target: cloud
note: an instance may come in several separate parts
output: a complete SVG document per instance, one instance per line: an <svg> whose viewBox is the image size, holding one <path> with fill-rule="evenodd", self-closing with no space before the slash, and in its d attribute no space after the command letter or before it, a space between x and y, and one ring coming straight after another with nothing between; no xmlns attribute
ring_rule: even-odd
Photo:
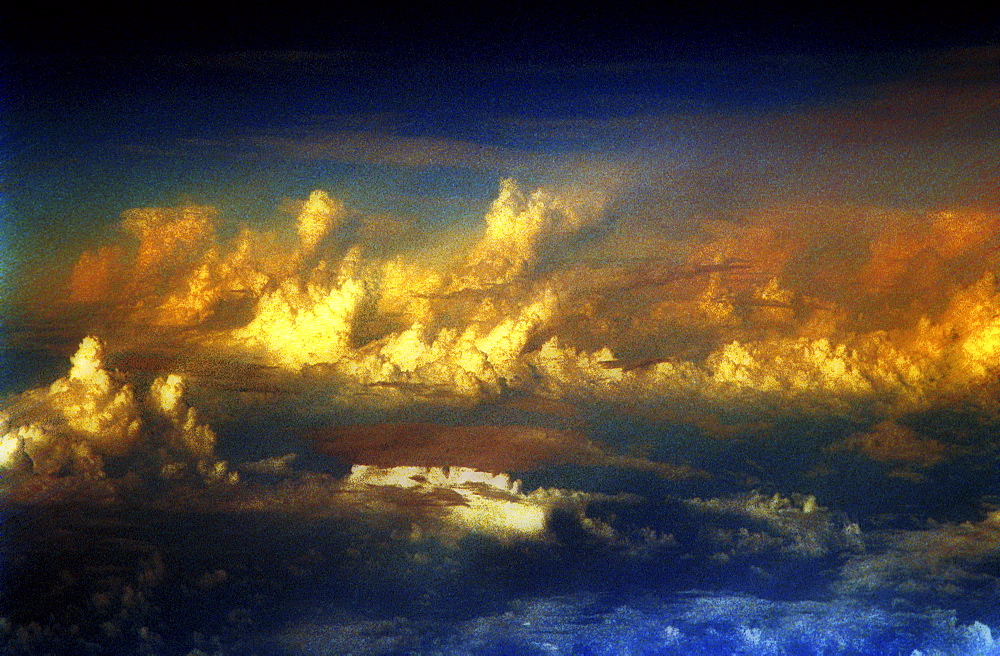
<svg viewBox="0 0 1000 656"><path fill-rule="evenodd" d="M157 461L161 471L176 476L191 464L202 480L236 482L236 476L227 471L226 463L215 458L216 435L209 426L199 421L197 411L183 400L185 380L176 373L157 378L152 383L149 396L150 404L167 422L166 428L150 422L138 404L132 384L118 380L121 374L105 369L102 342L90 335L82 340L72 359L69 373L48 386L27 391L10 399L0 414L0 468L15 473L15 496L29 500L45 499L49 483L57 489L71 490L82 485L76 481L58 482L59 478L97 480L105 478L105 458L140 459L131 469L140 471L150 459ZM104 491L114 496L114 485ZM152 450L162 444L166 450Z"/></svg>
<svg viewBox="0 0 1000 656"><path fill-rule="evenodd" d="M441 522L448 533L459 531L458 535L471 531L504 540L541 539L547 530L548 518L555 506L579 503L582 497L558 492L537 491L526 495L522 493L520 483L503 474L491 474L464 467L447 468L402 466L386 468L356 464L343 484L345 491L359 496L358 503L382 503L402 509L411 504L424 508L422 521ZM395 489L406 490L405 494L389 493Z"/></svg>
<svg viewBox="0 0 1000 656"><path fill-rule="evenodd" d="M921 613L895 609L885 610L849 601L775 601L752 596L704 595L694 599L666 599L647 604L622 603L608 609L591 595L577 594L517 599L501 612L486 614L449 626L445 634L424 640L419 622L401 617L379 623L350 616L311 620L289 627L280 637L282 648L302 654L328 649L379 654L399 653L429 654L443 649L452 653L572 653L577 650L595 653L735 653L758 656L786 653L834 653L839 652L878 653L890 649L898 653L947 655L996 653L997 641L988 625L978 619L963 624L947 611Z"/></svg>
<svg viewBox="0 0 1000 656"><path fill-rule="evenodd" d="M103 367L101 342L92 337L86 337L71 360L72 366L68 376L58 379L48 387L28 391L15 397L6 406L0 418L5 468L16 467L20 462L30 466L30 470L39 475L57 475L67 467L79 474L94 477L103 477L102 456L121 456L127 454L140 440L141 420L131 385L116 382Z"/></svg>
<svg viewBox="0 0 1000 656"><path fill-rule="evenodd" d="M435 616L435 594L486 600L496 590L550 571L562 588L653 590L649 605L580 603L570 597L524 600L421 641L423 627L398 619L378 626L321 619L340 603L320 579L306 578L316 610L312 648L397 651L588 650L763 653L826 651L996 651L992 628L974 621L976 606L992 602L998 519L994 513L967 523L933 523L896 480L808 478L809 458L850 463L855 476L882 469L852 456L913 470L941 467L959 448L947 441L956 422L982 418L971 439L986 446L971 475L949 465L929 473L925 483L948 477L947 500L979 489L1000 407L1000 249L990 144L995 132L995 52L957 54L934 75L810 107L725 115L700 113L526 124L497 138L523 145L581 136L530 133L587 127L597 149L615 140L647 151L603 176L564 163L542 174L552 157L484 140L413 135L391 125L363 122L183 143L187 153L218 151L291 161L302 171L323 160L420 169L421 186L439 181L427 168L499 171L516 167L534 182L502 181L474 225L434 214L403 221L351 207L331 190L302 190L286 222L227 225L228 208L188 205L128 210L104 245L99 234L59 286L71 310L47 306L37 334L59 333L85 338L60 379L5 400L0 438L3 491L15 503L126 504L143 512L170 511L166 526L219 533L217 521L293 528L294 535L331 540L326 573L355 591L384 578L389 595ZM133 598L122 590L91 602L107 616L75 625L123 641L165 625ZM257 594L259 568L205 563L162 597ZM259 69L338 62L294 53L267 53L191 65ZM796 602L680 593L665 601L654 594L720 584L731 589L800 596ZM0 644L41 646L44 632L0 622ZM888 509L905 506L911 531L878 530L881 494ZM564 488L648 490L650 500L531 487L556 481ZM300 592L266 573L267 599ZM773 494L774 489L807 491L848 504L843 513L806 494ZM234 601L227 637L237 641L245 615ZM470 561L482 574L484 593L458 569ZM185 633L183 650L223 648ZM220 455L237 453L252 461L230 467ZM737 494L734 480L770 491ZM943 609L962 606L963 625ZM826 602L801 600L818 589ZM551 579L522 583L538 591Z"/></svg>
<svg viewBox="0 0 1000 656"><path fill-rule="evenodd" d="M525 195L513 180L505 180L496 199L485 216L486 231L467 256L458 287L462 288L509 283L534 264L539 255L538 251L545 243L576 232L600 219L604 200L599 192L568 198L540 189L529 196Z"/></svg>
<svg viewBox="0 0 1000 656"><path fill-rule="evenodd" d="M332 198L325 192L318 190L312 193L302 208L297 218L297 228L303 254L308 256L315 249L320 240L343 220L346 209L341 201Z"/></svg>
<svg viewBox="0 0 1000 656"><path fill-rule="evenodd" d="M124 258L120 250L110 246L104 246L93 252L84 252L75 265L70 278L69 287L69 303L86 303L103 301L107 299L111 293L112 277L117 264Z"/></svg>
<svg viewBox="0 0 1000 656"><path fill-rule="evenodd" d="M183 400L185 385L184 378L177 374L170 374L164 377L157 377L150 386L149 399L151 406L170 421L174 429L167 438L168 445L179 452L187 454L195 458L203 460L212 458L217 438L212 428L199 422L196 409L189 406Z"/></svg>
<svg viewBox="0 0 1000 656"><path fill-rule="evenodd" d="M915 430L887 419L873 427L871 431L854 434L836 442L827 449L832 452L845 450L858 451L870 458L878 461L910 464L922 467L932 467L942 462L946 458L949 448L947 444L932 438L921 437Z"/></svg>
<svg viewBox="0 0 1000 656"><path fill-rule="evenodd" d="M610 349L589 352L568 348L555 336L529 355L540 388L558 396L572 398L630 398L655 404L680 399L698 400L710 406L769 408L776 412L802 412L837 415L918 412L937 407L958 407L992 413L997 399L994 373L1000 343L996 339L995 313L997 295L994 278L988 272L979 280L952 293L945 309L933 320L925 314L919 322L904 329L857 332L839 331L836 322L818 322L808 318L797 327L801 334L764 336L756 339L724 341L699 362L669 359L638 368L608 368L607 363L617 359Z"/></svg>
<svg viewBox="0 0 1000 656"><path fill-rule="evenodd" d="M838 587L841 592L851 594L876 594L889 590L899 594L934 594L955 597L969 595L977 598L984 582L996 586L996 577L986 565L993 560L1000 537L1000 512L994 511L978 522L944 523L917 530L891 532L881 537L885 540L887 548L875 553L856 556L843 566Z"/></svg>
<svg viewBox="0 0 1000 656"><path fill-rule="evenodd" d="M359 247L352 248L340 261L324 259L310 271L287 275L273 291L266 292L257 300L254 319L224 339L223 345L262 355L270 363L294 369L317 364L332 365L332 372L369 386L373 384L399 384L445 385L467 395L500 388L502 378L511 374L531 336L552 318L558 299L551 289L524 290L527 302L522 304L491 292L526 276L538 262L540 248L559 236L579 230L599 216L589 200L569 203L539 191L528 199L511 183L506 183L486 217L486 233L452 270L443 274L397 260L366 262ZM410 325L358 350L351 339L362 308L372 306L409 315ZM449 326L447 302L469 294L470 315Z"/></svg>
<svg viewBox="0 0 1000 656"><path fill-rule="evenodd" d="M858 525L817 504L813 496L792 495L791 499L775 494L769 497L756 492L739 497L706 499L697 498L685 501L686 505L700 513L737 516L762 524L766 531L762 533L742 529L737 534L719 533L722 545L737 553L775 550L806 557L822 557L831 552L855 552L864 550L864 543Z"/></svg>
<svg viewBox="0 0 1000 656"><path fill-rule="evenodd" d="M373 425L357 425L315 432L316 448L322 452L340 457L349 462L387 467L403 463L427 467L463 466L488 471L527 471L553 465L570 464L619 467L653 472L667 479L676 480L705 476L704 472L688 467L657 462L638 457L616 455L583 435L573 432L529 426L455 426L428 424L377 424Z"/></svg>
<svg viewBox="0 0 1000 656"><path fill-rule="evenodd" d="M283 281L274 291L266 292L258 299L253 318L248 324L233 331L227 342L250 354L260 354L266 363L292 368L320 362L337 362L350 351L352 326L367 291L362 280L357 279L357 260L344 258L330 283L305 282L291 277Z"/></svg>
<svg viewBox="0 0 1000 656"><path fill-rule="evenodd" d="M481 232L445 259L424 257L426 247L374 248L354 237L366 220L323 191L315 191L300 208L286 238L244 227L228 241L216 237L213 208L145 209L126 212L122 224L138 241L82 255L69 285L74 302L101 300L119 327L115 340L136 352L162 347L142 344L152 325L161 343L174 338L193 359L222 354L231 361L278 368L291 388L306 380L333 405L388 408L427 403L467 405L507 398L512 393L575 403L607 402L644 408L643 412L686 412L691 417L740 408L771 414L841 415L870 420L947 407L990 414L997 411L999 354L995 316L1000 303L990 266L1000 266L1000 220L992 211L968 210L915 214L902 211L795 207L748 212L741 222L705 220L679 235L631 234L611 217L615 194L599 185L537 189L529 193L508 179L482 219Z"/></svg>
<svg viewBox="0 0 1000 656"><path fill-rule="evenodd" d="M283 477L279 485L249 478L226 488L226 495L220 495L210 487L182 482L174 484L166 496L149 501L150 507L168 509L174 512L233 512L274 513L283 516L344 521L356 531L388 531L416 544L431 540L450 548L458 548L461 540L473 534L505 544L527 541L550 542L559 538L550 525L556 512L596 541L611 545L628 544L609 524L586 513L591 502L634 504L638 498L627 494L609 495L543 487L524 493L521 482L504 473L483 472L469 467L431 467L412 465L380 466L355 463L344 478L307 471L288 472L283 459L273 458L239 467L253 474ZM225 481L224 475L208 481Z"/></svg>
<svg viewBox="0 0 1000 656"><path fill-rule="evenodd" d="M292 465L299 455L295 453L289 453L279 457L276 456L249 463L244 463L240 465L240 470L256 474L270 476L290 476L293 474Z"/></svg>
<svg viewBox="0 0 1000 656"><path fill-rule="evenodd" d="M155 208L134 209L126 211L122 218L122 228L139 239L139 246L134 265L138 276L145 277L162 269L182 262L184 258L191 255L193 249L212 237L214 232L214 209L209 207L190 206L174 210Z"/></svg>

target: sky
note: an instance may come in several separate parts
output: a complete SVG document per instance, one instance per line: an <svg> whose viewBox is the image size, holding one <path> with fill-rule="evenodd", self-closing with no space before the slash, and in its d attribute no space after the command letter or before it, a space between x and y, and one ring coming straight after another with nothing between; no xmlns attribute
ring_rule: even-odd
<svg viewBox="0 0 1000 656"><path fill-rule="evenodd" d="M0 91L1 355L0 648L11 654L84 647L98 653L622 653L1000 653L996 426L1000 411L1000 186L1000 24L988 13L915 9L907 22L869 10L815 8L780 15L707 6L657 15L526 12L290 8L280 16L252 3L236 17L222 10L155 5L110 16L44 6L6 28Z"/></svg>

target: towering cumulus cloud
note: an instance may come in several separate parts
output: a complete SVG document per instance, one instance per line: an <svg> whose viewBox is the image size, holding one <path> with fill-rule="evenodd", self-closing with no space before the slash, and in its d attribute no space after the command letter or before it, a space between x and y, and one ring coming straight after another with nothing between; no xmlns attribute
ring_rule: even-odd
<svg viewBox="0 0 1000 656"><path fill-rule="evenodd" d="M47 387L27 391L10 400L0 416L0 458L0 468L33 476L81 476L87 478L103 478L105 459L139 456L147 465L150 461L160 463L161 474L176 477L191 465L205 481L225 480L235 482L235 476L227 471L226 463L217 460L214 451L217 437L211 427L199 421L197 411L183 401L184 379L174 373L153 380L149 395L149 404L161 420L152 422L141 409L131 383L115 381L122 374L113 374L104 368L102 343L94 337L86 337L72 357L70 373Z"/></svg>
<svg viewBox="0 0 1000 656"><path fill-rule="evenodd" d="M602 200L599 195L581 200L566 198L541 189L527 197L513 180L507 180L502 183L499 195L485 217L486 231L482 238L471 249L450 291L509 283L526 273L538 262L539 249L592 223L600 217Z"/></svg>
<svg viewBox="0 0 1000 656"><path fill-rule="evenodd" d="M324 191L318 190L311 193L297 218L297 228L303 254L308 255L312 253L325 235L333 229L343 218L345 211L343 203L336 199L332 198Z"/></svg>
<svg viewBox="0 0 1000 656"><path fill-rule="evenodd" d="M847 211L851 216L794 216L786 209L732 224L705 220L696 234L647 236L642 244L629 244L627 235L609 233L589 245L599 257L565 258L563 250L581 242L580 231L605 221L606 196L595 191L538 189L528 194L508 179L486 213L480 237L450 261L433 264L412 248L394 254L353 239L352 215L339 200L317 190L300 206L293 244L245 227L230 241L216 239L212 208L150 209L127 211L122 226L139 240L131 264L122 248L105 248L81 257L70 284L72 300L110 303L129 325L189 330L179 334L191 348L270 366L334 389L337 402L403 405L416 401L473 402L497 398L512 390L558 398L679 407L678 399L699 412L710 409L752 408L775 412L899 415L947 404L996 412L1000 298L988 266L1000 263L992 243L1000 228L997 216L984 212L937 212L921 217L881 210ZM622 247L660 250L664 255L637 259L621 256ZM842 252L819 246L833 239L853 244ZM135 281L114 286L126 267L136 270Z"/></svg>
<svg viewBox="0 0 1000 656"><path fill-rule="evenodd" d="M210 426L199 421L198 411L184 401L185 379L176 373L156 378L151 384L148 398L150 406L162 417L169 421L169 426L161 432L160 441L164 448L161 457L163 461L159 473L162 478L176 478L184 476L191 462L199 475L207 482L223 481L233 483L237 482L239 476L234 472L229 472L226 462L215 459L216 434Z"/></svg>
<svg viewBox="0 0 1000 656"><path fill-rule="evenodd" d="M26 466L37 474L56 474L67 468L89 475L103 476L101 456L124 456L135 446L140 437L141 422L132 387L128 384L116 383L103 367L101 342L88 336L71 359L72 365L69 375L54 382L49 387L28 391L13 400L0 417L0 425L4 433L0 443L6 468Z"/></svg>

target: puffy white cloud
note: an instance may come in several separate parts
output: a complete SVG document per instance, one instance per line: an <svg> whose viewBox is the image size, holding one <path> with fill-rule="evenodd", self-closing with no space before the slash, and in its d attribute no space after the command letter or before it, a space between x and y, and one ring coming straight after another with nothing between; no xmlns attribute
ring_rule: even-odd
<svg viewBox="0 0 1000 656"><path fill-rule="evenodd" d="M362 529L369 525L401 535L414 542L432 539L445 546L456 547L461 539L471 534L483 536L504 543L523 541L552 541L555 537L549 527L554 513L563 513L596 540L615 547L630 546L610 525L587 514L588 504L597 501L631 504L636 502L636 497L622 493L614 496L561 489L541 488L525 493L520 483L508 475L485 472L465 467L392 466L354 465L350 473L342 478L307 471L292 473L284 467L285 459L272 458L240 467L246 471L284 477L280 485L258 484L249 479L247 484L233 487L223 499L204 486L179 488L170 498L174 510L277 512L305 517L340 518Z"/></svg>
<svg viewBox="0 0 1000 656"><path fill-rule="evenodd" d="M376 486L396 486L404 488L473 488L480 486L492 488L509 496L521 495L521 485L519 481L512 482L508 474L495 474L464 467L441 468L437 467L403 466L385 468L366 465L354 465L346 481L347 486L369 485Z"/></svg>
<svg viewBox="0 0 1000 656"><path fill-rule="evenodd" d="M486 233L452 272L445 275L394 258L380 265L365 262L356 247L338 262L321 260L310 271L289 275L272 291L265 292L257 301L254 320L224 338L225 345L263 357L265 361L292 369L324 363L333 364L335 373L360 385L387 384L440 385L467 397L499 392L501 380L514 376L521 365L520 357L531 337L557 315L558 297L551 288L541 287L522 301L502 298L492 291L514 280L535 262L538 246L550 237L573 231L596 217L593 209L577 207L543 191L526 198L509 180L488 214ZM396 312L411 322L358 350L352 340L362 308L374 306L385 312ZM319 218L335 213L326 194L314 193L300 216L300 231L315 236ZM468 311L452 319L443 318L456 298L467 302Z"/></svg>
<svg viewBox="0 0 1000 656"><path fill-rule="evenodd" d="M524 374L522 352L533 335L550 321L556 312L557 298L550 290L544 290L527 304L511 309L510 314L498 314L490 300L483 300L463 328L445 327L433 334L422 323L415 323L405 330L387 337L361 353L352 354L340 363L336 370L350 380L367 385L379 384L436 386L474 399L483 395L496 396L506 384Z"/></svg>
<svg viewBox="0 0 1000 656"><path fill-rule="evenodd" d="M273 272L272 268L279 270L287 264L280 258L269 267L261 265L257 251L264 247L257 235L248 229L243 229L227 251L221 253L214 245L202 252L194 264L179 275L163 274L170 283L164 297L155 299L155 307L149 310L142 310L149 314L149 320L158 326L177 327L198 325L214 317L219 307L227 301L245 301L262 293Z"/></svg>

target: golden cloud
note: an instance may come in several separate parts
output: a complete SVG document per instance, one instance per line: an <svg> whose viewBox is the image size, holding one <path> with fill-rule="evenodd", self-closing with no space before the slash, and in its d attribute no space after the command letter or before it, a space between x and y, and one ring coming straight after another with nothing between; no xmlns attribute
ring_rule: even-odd
<svg viewBox="0 0 1000 656"><path fill-rule="evenodd" d="M82 254L72 270L69 285L69 302L74 303L88 303L104 301L111 295L111 288L113 276L116 272L116 266L124 258L121 250L112 246L104 246L93 252L86 252Z"/></svg>
<svg viewBox="0 0 1000 656"><path fill-rule="evenodd" d="M72 357L70 373L46 387L26 391L10 400L0 414L0 469L24 475L18 487L37 485L30 482L39 477L60 477L67 475L89 479L104 479L104 458L124 458L145 450L155 450L163 472L171 477L189 469L195 470L206 481L236 481L236 477L228 472L226 463L214 458L216 435L209 426L199 421L198 412L184 401L184 378L173 373L153 380L149 397L150 405L167 420L169 427L164 434L144 419L131 384L120 380L105 368L102 342L88 335Z"/></svg>
<svg viewBox="0 0 1000 656"><path fill-rule="evenodd" d="M422 258L420 249L394 253L353 242L344 220L353 213L325 192L316 191L297 210L294 244L245 228L225 243L215 237L213 208L145 209L126 212L122 225L138 239L136 249L108 248L82 256L71 277L70 296L74 301L107 300L125 321L118 337L138 354L148 325L174 332L194 359L210 354L236 362L275 367L289 380L304 377L333 389L330 403L393 406L417 403L476 403L518 395L577 403L595 400L649 407L688 407L695 418L717 409L740 407L775 412L897 415L949 404L994 413L998 389L993 374L1000 365L1000 333L995 318L1000 299L989 270L1000 261L994 242L1000 229L998 214L981 211L933 212L925 215L879 210L789 207L748 213L743 223L705 221L699 235L659 236L661 258L632 259L620 234L594 243L603 258L560 258L558 246L606 220L607 193L577 188L524 190L507 180L484 217L483 232L448 260ZM129 284L113 284L128 269L138 271Z"/></svg>

